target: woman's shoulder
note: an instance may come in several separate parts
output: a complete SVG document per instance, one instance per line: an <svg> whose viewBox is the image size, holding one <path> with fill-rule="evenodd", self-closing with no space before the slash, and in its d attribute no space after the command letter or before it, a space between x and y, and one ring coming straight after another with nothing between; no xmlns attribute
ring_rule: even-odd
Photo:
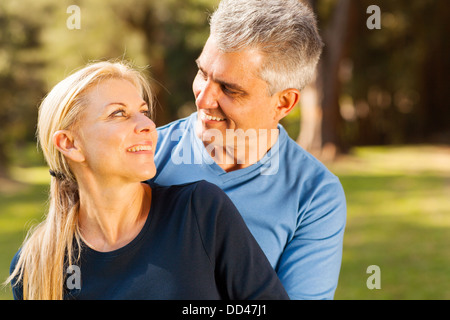
<svg viewBox="0 0 450 320"><path fill-rule="evenodd" d="M18 280L18 276L16 276L11 282L12 291L14 299L17 300L22 300L23 298L22 285L22 281L16 281ZM18 263L20 257L21 251L21 247L15 254L13 258L12 259L10 266L10 275L13 273Z"/></svg>
<svg viewBox="0 0 450 320"><path fill-rule="evenodd" d="M210 182L203 180L193 182L167 186L162 186L152 182L148 182L154 192L154 196L158 198L160 204L164 204L171 203L171 209L183 207L191 209L189 211L195 215L197 220L208 224L216 222L224 216L235 220L229 216L237 216L241 218L235 206L225 192L218 186Z"/></svg>
<svg viewBox="0 0 450 320"><path fill-rule="evenodd" d="M13 272L17 264L20 257L21 251L21 247L15 254L12 259L11 261L10 268L10 275Z"/></svg>
<svg viewBox="0 0 450 320"><path fill-rule="evenodd" d="M182 194L190 194L191 197L206 197L207 195L212 196L224 197L227 198L225 192L216 185L205 180L200 180L192 182L180 184L166 186L160 185L156 183L151 180L145 182L157 193L169 195Z"/></svg>

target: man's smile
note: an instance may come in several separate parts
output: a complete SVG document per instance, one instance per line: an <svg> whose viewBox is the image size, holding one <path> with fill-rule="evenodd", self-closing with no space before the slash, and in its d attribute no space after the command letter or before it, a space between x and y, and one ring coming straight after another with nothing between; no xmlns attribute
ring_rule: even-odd
<svg viewBox="0 0 450 320"><path fill-rule="evenodd" d="M201 120L206 121L225 121L226 119L227 118L218 117L206 114L202 109L199 113L200 115Z"/></svg>

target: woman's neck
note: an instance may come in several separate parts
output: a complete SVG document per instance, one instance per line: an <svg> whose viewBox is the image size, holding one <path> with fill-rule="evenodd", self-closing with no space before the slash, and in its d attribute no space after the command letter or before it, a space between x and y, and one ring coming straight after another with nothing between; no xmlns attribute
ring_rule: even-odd
<svg viewBox="0 0 450 320"><path fill-rule="evenodd" d="M140 232L147 219L151 204L151 187L145 184L139 183L105 187L99 184L91 183L86 185L80 184L80 205L79 220L82 237L86 244L95 250L104 252L116 250L124 246L133 240Z"/></svg>

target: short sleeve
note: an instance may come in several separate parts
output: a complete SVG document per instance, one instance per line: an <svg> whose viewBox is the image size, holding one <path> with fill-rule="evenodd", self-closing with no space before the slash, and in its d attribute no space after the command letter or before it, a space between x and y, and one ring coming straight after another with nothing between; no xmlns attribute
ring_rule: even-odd
<svg viewBox="0 0 450 320"><path fill-rule="evenodd" d="M308 300L312 299L316 300L323 299L330 300L334 298L334 293L337 287L342 257L343 239L346 222L346 202L344 192L340 183L336 177L317 189L307 210L302 218L302 222L298 228L292 240L287 244L278 264L277 271L280 278L289 294L291 299Z"/></svg>

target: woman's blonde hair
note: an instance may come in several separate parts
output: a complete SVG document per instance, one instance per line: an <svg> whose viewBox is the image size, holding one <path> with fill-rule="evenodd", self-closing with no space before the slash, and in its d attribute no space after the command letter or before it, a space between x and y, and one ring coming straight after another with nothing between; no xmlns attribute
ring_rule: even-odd
<svg viewBox="0 0 450 320"><path fill-rule="evenodd" d="M130 81L135 87L139 89L151 112L153 108L151 91L147 81L141 73L124 62L110 62L105 61L93 63L74 73L56 85L44 99L39 109L37 137L52 175L49 198L49 210L44 221L33 230L30 230L22 246L17 264L6 282L23 285L23 299L52 299L60 300L64 298L64 277L66 268L80 258L80 239L80 231L78 225L79 200L78 185L75 177L70 169L67 161L53 143L53 136L56 131L74 128L82 112L87 106L87 91L95 85L106 79L122 79Z"/></svg>

